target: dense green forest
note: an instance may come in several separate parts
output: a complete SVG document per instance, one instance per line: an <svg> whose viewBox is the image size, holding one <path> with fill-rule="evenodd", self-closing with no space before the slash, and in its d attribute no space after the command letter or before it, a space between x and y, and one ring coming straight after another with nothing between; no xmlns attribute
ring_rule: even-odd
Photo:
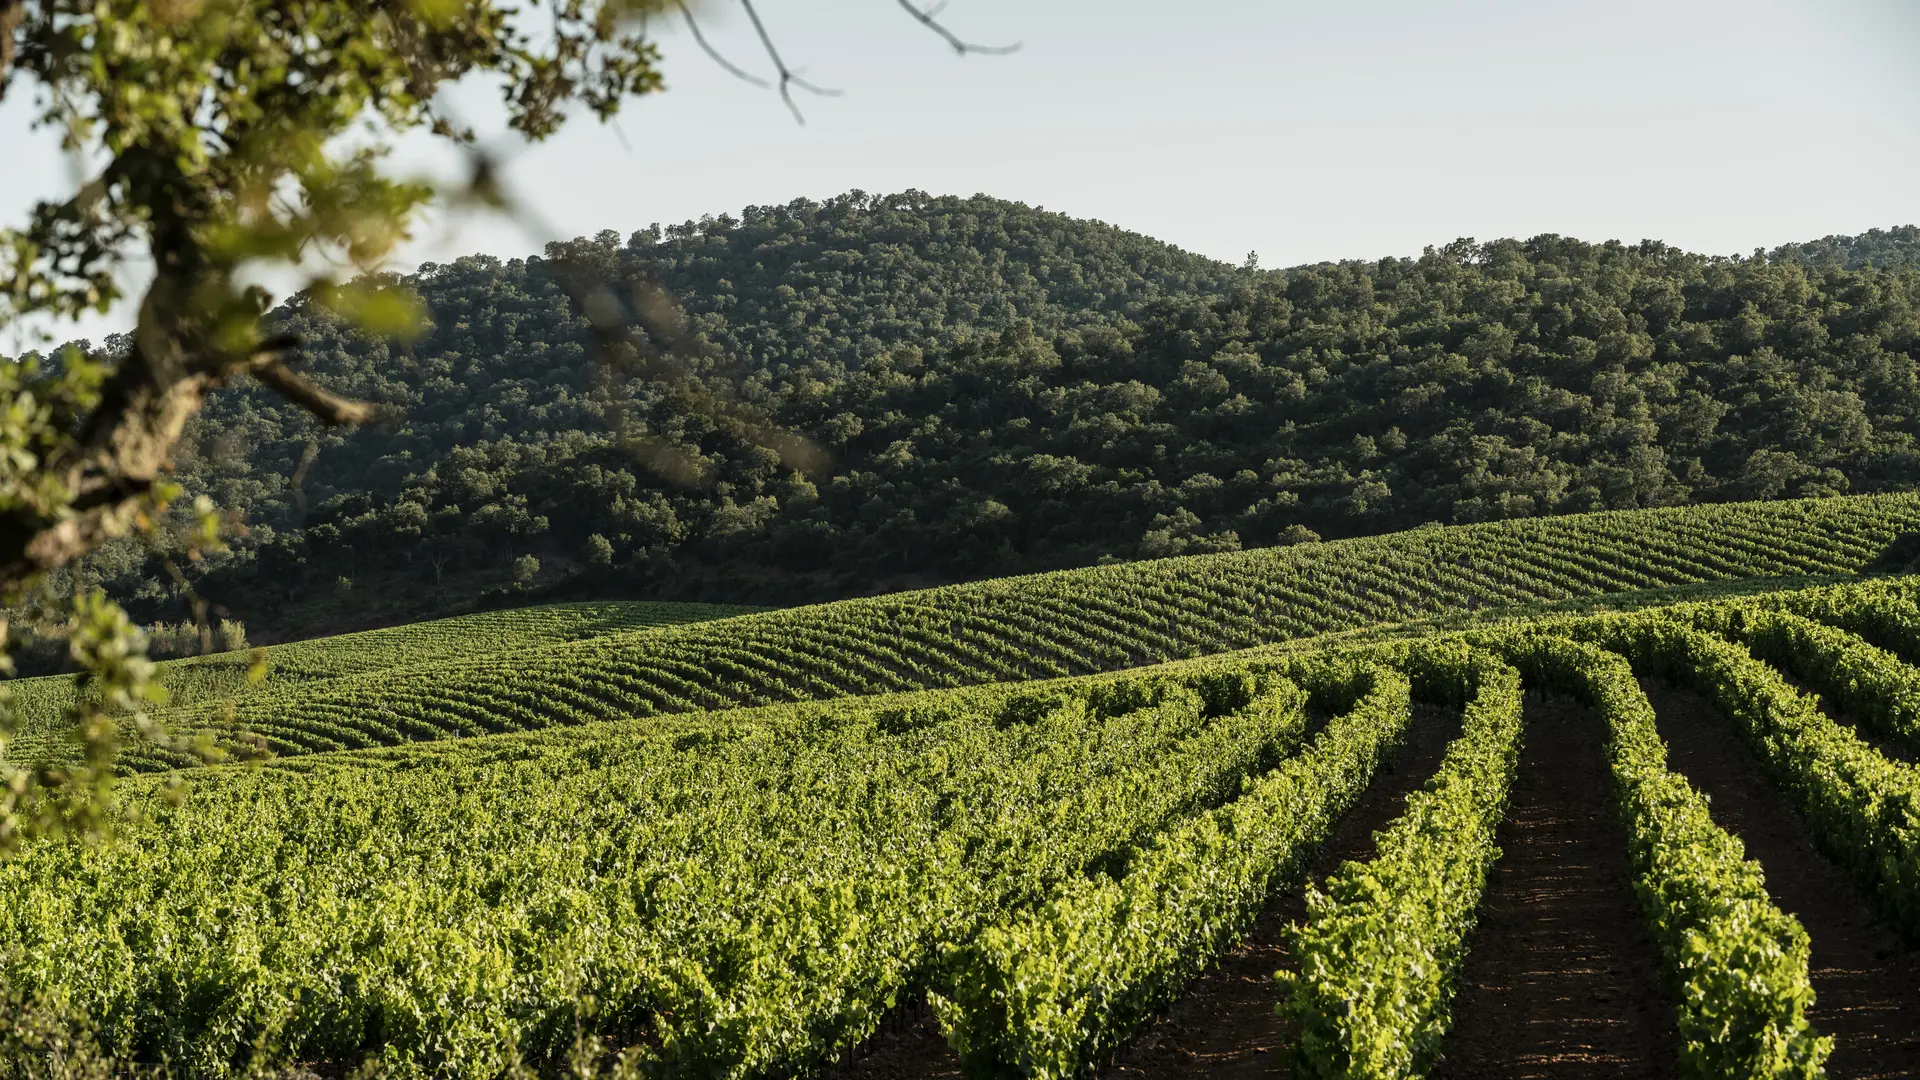
<svg viewBox="0 0 1920 1080"><path fill-rule="evenodd" d="M173 568L130 544L103 552L80 570L153 619L178 613L183 580L267 640L297 632L288 614L314 593L406 589L444 609L485 596L621 595L774 603L1138 557L1225 550L1410 527L1592 510L1915 488L1920 475L1920 231L1910 227L1796 244L1742 258L1695 255L1656 242L1592 244L1561 237L1453 243L1410 257L1265 270L1204 259L1121 229L996 199L854 194L551 246L537 259L464 258L405 278L427 312L423 333L403 342L370 338L297 296L274 319L307 341L305 368L330 388L382 403L382 421L361 430L329 431L267 392L236 386L210 402L176 471L247 524L231 555ZM642 329L609 339L609 321Z"/></svg>

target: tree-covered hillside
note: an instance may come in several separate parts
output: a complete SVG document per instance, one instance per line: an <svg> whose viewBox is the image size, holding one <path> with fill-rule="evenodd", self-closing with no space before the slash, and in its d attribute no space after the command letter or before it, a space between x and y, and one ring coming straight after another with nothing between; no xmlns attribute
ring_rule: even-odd
<svg viewBox="0 0 1920 1080"><path fill-rule="evenodd" d="M1888 229L1874 229L1856 236L1833 235L1814 241L1784 245L1767 256L1774 261L1786 261L1821 267L1837 266L1854 269L1870 266L1889 268L1920 264L1920 227L1909 225Z"/></svg>
<svg viewBox="0 0 1920 1080"><path fill-rule="evenodd" d="M331 388L382 402L386 419L367 429L331 433L264 392L232 389L210 403L180 475L253 524L234 557L202 569L201 591L259 621L280 600L364 578L503 580L749 602L832 597L896 585L1460 522L1590 510L1912 488L1920 474L1919 273L1911 228L1817 241L1746 259L1696 255L1658 244L1591 244L1559 237L1447 244L1416 257L1267 271L1213 262L1121 230L1003 201L908 194L767 207L661 230L577 240L521 262L476 257L424 268L409 281L427 311L426 332L405 344L371 340L296 299L277 318L308 341L306 369ZM582 312L584 298L648 328L616 364ZM161 598L160 573L125 556L101 558L94 573ZM765 447L773 428L798 434L816 451L802 458Z"/></svg>

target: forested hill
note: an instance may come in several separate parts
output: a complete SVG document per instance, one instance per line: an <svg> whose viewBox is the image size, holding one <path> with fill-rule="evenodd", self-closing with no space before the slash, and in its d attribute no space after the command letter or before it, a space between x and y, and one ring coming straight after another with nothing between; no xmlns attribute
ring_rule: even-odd
<svg viewBox="0 0 1920 1080"><path fill-rule="evenodd" d="M741 446L713 444L688 400L703 396L652 371L612 388L571 284L583 278L627 303L623 315L702 384L790 424L789 398L820 399L878 357L905 368L983 333L1026 324L1043 336L1143 315L1157 300L1220 296L1251 275L1133 233L993 199L934 198L917 193L875 198L856 193L824 203L802 201L622 236L612 232L549 247L544 257L505 261L482 255L424 267L407 282L425 303L429 327L420 339L398 346L370 339L297 299L277 316L307 342L306 367L337 390L390 405L401 420L322 440L304 482L312 500L365 491L391 500L412 478L455 447L544 441L567 432L606 433L608 404L654 414L649 428L705 453L739 457ZM223 395L208 408L202 430L214 436L199 472L225 479L240 448L272 477L226 492L227 502L255 505L258 519L284 525L299 520L289 490L272 482L295 469L316 426L297 409L256 388ZM631 300L636 283L658 288L678 309L664 319Z"/></svg>
<svg viewBox="0 0 1920 1080"><path fill-rule="evenodd" d="M1784 245L1770 253L1768 258L1774 261L1793 262L1815 267L1840 267L1855 269L1871 266L1886 268L1920 265L1920 227L1909 225L1887 230L1876 229L1857 236L1833 235L1814 241Z"/></svg>
<svg viewBox="0 0 1920 1080"><path fill-rule="evenodd" d="M320 448L302 484L310 503L364 491L386 501L451 449L485 447L490 457L576 430L597 436L609 430L608 406L649 415L648 430L709 456L741 494L760 495L754 465L738 462L740 444L712 436L710 409L691 404L709 389L783 425L809 425L801 405L844 396L849 376L878 359L902 370L936 366L959 343L1021 325L1043 336L1141 318L1157 302L1219 296L1258 276L1107 225L986 198L932 198L918 192L875 198L857 192L822 204L803 201L623 236L611 233L548 247L544 258L504 260L480 256L424 267L408 281L428 312L427 332L406 345L375 341L296 299L277 318L307 342L305 366L335 389L389 405L398 422L332 436L257 387L224 395L206 409L198 476L231 483L241 454L265 482L224 487L225 503L251 505L256 520L290 526L302 517L284 483L316 435ZM627 302L626 322L645 329L690 379L660 379L656 368L613 387L569 287L583 275ZM653 296L669 297L678 312L638 311ZM645 530L617 528L642 545L653 542ZM630 301L633 283L648 287L640 305Z"/></svg>
<svg viewBox="0 0 1920 1080"><path fill-rule="evenodd" d="M255 524L235 556L205 569L201 589L256 621L279 600L366 580L504 582L516 573L537 592L581 591L769 603L1121 559L1389 531L1415 525L1694 502L1910 489L1920 477L1916 229L1827 238L1748 258L1706 257L1658 244L1590 244L1558 237L1451 244L1411 258L1263 270L1214 262L1113 227L990 199L908 194L758 208L672 228L578 240L522 262L476 257L424 268L410 281L430 317L425 334L404 345L371 340L298 299L278 316L309 343L307 367L333 388L387 403L389 420L368 430L329 434L256 389L227 391L211 403L181 475ZM576 301L582 281L649 331L637 344L672 360L608 369ZM810 475L750 439L757 418L802 436L820 453ZM165 578L120 554L89 570L128 595ZM664 312L648 282L677 298L680 314Z"/></svg>

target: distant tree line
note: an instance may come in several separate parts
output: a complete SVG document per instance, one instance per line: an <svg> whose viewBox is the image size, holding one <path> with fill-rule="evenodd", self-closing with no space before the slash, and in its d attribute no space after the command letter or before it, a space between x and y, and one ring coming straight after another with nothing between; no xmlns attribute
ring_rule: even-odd
<svg viewBox="0 0 1920 1080"><path fill-rule="evenodd" d="M384 419L363 429L323 429L300 409L256 388L213 397L175 463L179 479L250 523L233 552L187 569L192 585L245 611L340 580L394 574L434 580L455 570L662 596L776 602L1073 565L1373 533L1420 525L1605 509L1913 488L1920 479L1919 236L1912 227L1798 244L1744 258L1700 256L1653 242L1592 244L1555 236L1446 245L1418 256L1267 271L1215 262L1118 229L1000 200L856 194L555 245L530 260L460 259L407 278L428 312L425 332L405 343L373 338L298 297L270 319L305 342L304 371L331 390L378 403ZM123 546L76 570L161 615L181 588L149 555ZM583 309L581 280L643 332L613 364ZM792 434L811 448L804 469L755 425Z"/></svg>

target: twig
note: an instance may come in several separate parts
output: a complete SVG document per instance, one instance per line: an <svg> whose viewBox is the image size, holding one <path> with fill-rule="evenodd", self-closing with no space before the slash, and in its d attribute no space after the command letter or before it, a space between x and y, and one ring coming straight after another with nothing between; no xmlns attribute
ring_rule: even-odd
<svg viewBox="0 0 1920 1080"><path fill-rule="evenodd" d="M739 0L747 13L769 57L776 67L779 77L778 87L781 97L798 123L804 125L805 119L792 97L790 87L797 86L819 96L831 97L840 96L841 91L821 88L800 78L786 66L762 21L752 0Z"/></svg>
<svg viewBox="0 0 1920 1080"><path fill-rule="evenodd" d="M917 8L911 0L897 0L900 6L924 26L944 39L958 55L976 54L991 55L1005 55L1018 51L1023 45L1018 42L1004 46L987 46L966 42L937 21L937 15L947 7L945 1L926 9Z"/></svg>
<svg viewBox="0 0 1920 1080"><path fill-rule="evenodd" d="M247 357L243 367L259 381L293 403L305 409L326 424L352 426L364 423L372 417L371 405L336 395L321 388L292 371L285 361L299 348L299 339L293 334L276 334L257 345Z"/></svg>
<svg viewBox="0 0 1920 1080"><path fill-rule="evenodd" d="M754 0L740 0L778 76L777 88L782 99L798 123L805 125L805 118L792 96L791 89L796 86L820 96L840 96L842 91L822 88L801 78L786 65L759 14ZM979 45L962 39L937 20L947 6L946 0L925 8L918 7L910 0L897 0L901 7L926 28L938 35L958 54L1004 55L1018 51L1022 46L1019 42L1004 46ZM732 63L711 44L684 0L674 0L697 44L723 70L756 87L771 89L774 85Z"/></svg>
<svg viewBox="0 0 1920 1080"><path fill-rule="evenodd" d="M680 10L695 41L712 60L730 74L750 84L763 89L772 89L772 84L761 78L736 66L708 42L692 12L682 0L676 0L676 5Z"/></svg>

